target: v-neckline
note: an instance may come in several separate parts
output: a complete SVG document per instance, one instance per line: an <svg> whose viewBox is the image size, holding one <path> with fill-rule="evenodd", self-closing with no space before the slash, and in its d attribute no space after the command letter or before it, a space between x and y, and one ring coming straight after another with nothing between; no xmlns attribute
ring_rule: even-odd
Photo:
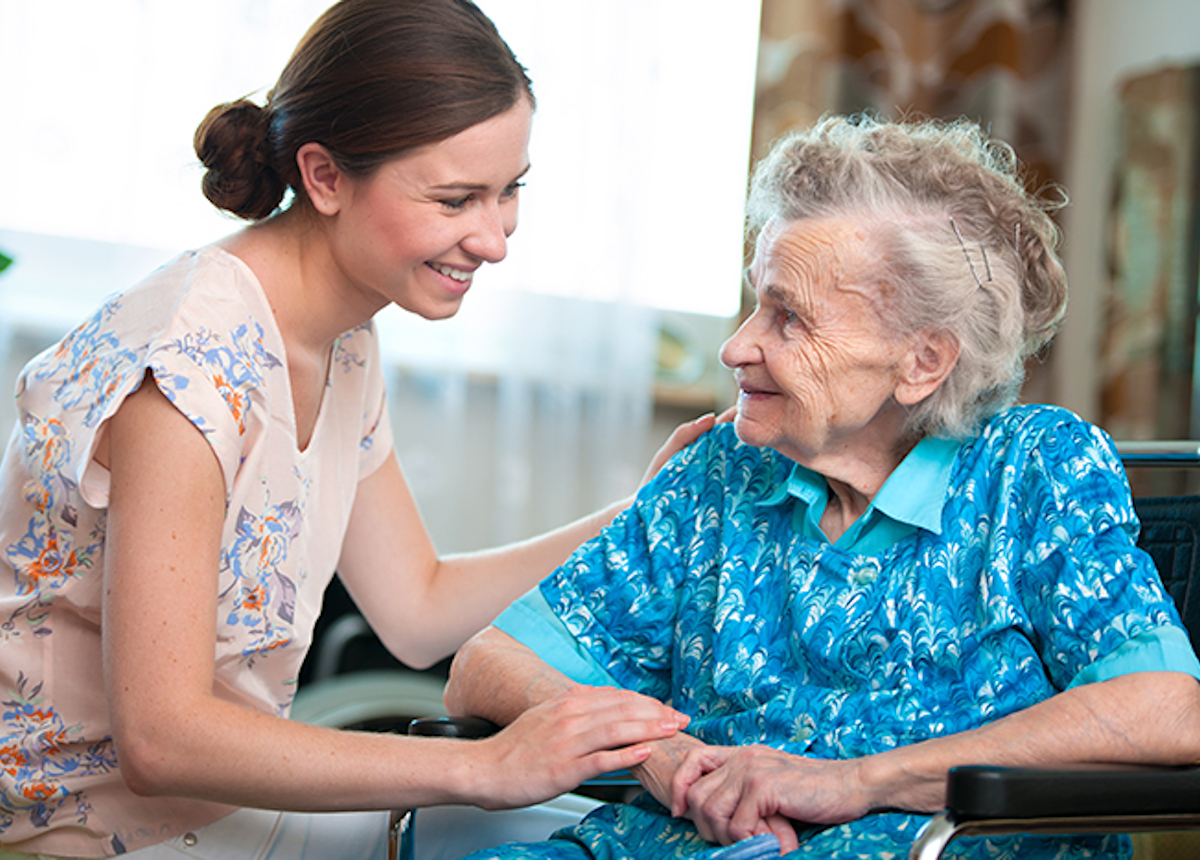
<svg viewBox="0 0 1200 860"><path fill-rule="evenodd" d="M215 244L210 249L233 260L245 273L265 314L271 335L277 344L284 374L286 397L286 411L293 448L298 455L304 456L311 450L323 424L327 405L330 382L341 337L335 339L327 356L319 403L305 442L301 445L294 392L291 379L288 349L270 302L260 280L248 263L237 255Z"/></svg>

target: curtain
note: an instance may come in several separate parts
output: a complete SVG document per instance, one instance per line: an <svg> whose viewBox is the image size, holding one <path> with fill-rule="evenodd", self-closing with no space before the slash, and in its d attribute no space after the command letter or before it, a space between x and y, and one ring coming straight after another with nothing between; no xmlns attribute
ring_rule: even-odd
<svg viewBox="0 0 1200 860"><path fill-rule="evenodd" d="M662 310L721 319L736 315L742 266L741 216L749 146L759 9L756 2L723 4L700 12L675 0L478 0L533 77L538 103L520 224L503 265L482 269L457 319L430 323L391 309L379 318L398 452L435 542L442 551L473 549L535 534L630 493L660 438L651 430ZM105 265L114 249L143 249L137 256L160 260L238 229L203 200L191 140L196 125L213 104L245 95L262 98L307 27L332 0L84 0L47 4L0 0L0 99L11 134L0 136L0 159L18 165L0 199L0 232L7 229L14 263L0 278L0 367L6 387L28 355L24 345L60 335L80 319L75 307L135 281L151 269ZM713 364L719 338L695 346ZM0 406L5 433L12 416ZM39 313L26 313L36 295Z"/></svg>
<svg viewBox="0 0 1200 860"><path fill-rule="evenodd" d="M1200 275L1200 196L1197 192L1200 134L1197 118L1200 107L1200 67L1168 67L1126 78L1119 85L1119 142L1108 221L1107 249L1108 277L1103 287L1103 324L1101 339L1101 423L1119 440L1193 439L1200 428L1200 401L1193 392L1196 355L1197 285ZM1176 470L1148 470L1133 475L1135 489L1152 494L1194 492L1198 480Z"/></svg>
<svg viewBox="0 0 1200 860"><path fill-rule="evenodd" d="M540 294L505 291L475 294L454 319L431 325L402 312L382 314L379 321L389 374L389 395L398 455L427 525L441 551L462 551L518 540L556 526L633 492L655 446L647 445L654 392L659 312L629 303L586 301Z"/></svg>
<svg viewBox="0 0 1200 860"><path fill-rule="evenodd" d="M922 116L953 119L964 116L978 121L994 135L1010 143L1029 170L1030 190L1041 190L1060 179L1065 148L1070 9L1067 0L763 0L761 46L753 148L756 158L766 153L771 141L790 128L806 125L828 112L872 111L886 117ZM1027 400L1054 400L1046 357L1030 364L1024 395Z"/></svg>

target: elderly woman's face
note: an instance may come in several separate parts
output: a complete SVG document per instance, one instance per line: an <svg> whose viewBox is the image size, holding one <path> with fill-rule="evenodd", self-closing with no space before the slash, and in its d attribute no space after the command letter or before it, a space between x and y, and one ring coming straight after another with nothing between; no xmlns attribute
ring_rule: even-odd
<svg viewBox="0 0 1200 860"><path fill-rule="evenodd" d="M733 370L740 392L735 428L740 438L749 444L769 446L802 463L816 467L826 455L851 455L895 449L905 414L894 397L904 345L888 335L880 315L881 287L866 276L875 261L863 226L850 220L810 219L792 223L771 223L761 234L749 276L759 302L755 312L722 348L721 361Z"/></svg>

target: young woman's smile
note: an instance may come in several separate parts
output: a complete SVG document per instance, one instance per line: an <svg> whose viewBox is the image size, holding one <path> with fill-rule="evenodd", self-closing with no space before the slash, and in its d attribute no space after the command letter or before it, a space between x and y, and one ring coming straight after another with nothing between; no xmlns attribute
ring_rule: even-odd
<svg viewBox="0 0 1200 860"><path fill-rule="evenodd" d="M507 254L507 239L516 230L520 179L528 169L528 142L533 108L524 96L511 109L443 141L388 162L366 179L347 178L330 231L330 244L336 265L349 288L377 309L391 302L431 320L455 314L482 263L499 263Z"/></svg>

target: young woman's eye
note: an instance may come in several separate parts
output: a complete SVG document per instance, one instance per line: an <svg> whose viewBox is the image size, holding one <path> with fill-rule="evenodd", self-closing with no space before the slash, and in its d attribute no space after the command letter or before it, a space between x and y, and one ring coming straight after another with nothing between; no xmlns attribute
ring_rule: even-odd
<svg viewBox="0 0 1200 860"><path fill-rule="evenodd" d="M502 193L504 198L509 199L517 196L520 188L524 187L525 183L524 182L516 181L506 186Z"/></svg>
<svg viewBox="0 0 1200 860"><path fill-rule="evenodd" d="M471 201L474 195L469 195L464 197L442 200L441 204L448 209L453 210L463 210Z"/></svg>

